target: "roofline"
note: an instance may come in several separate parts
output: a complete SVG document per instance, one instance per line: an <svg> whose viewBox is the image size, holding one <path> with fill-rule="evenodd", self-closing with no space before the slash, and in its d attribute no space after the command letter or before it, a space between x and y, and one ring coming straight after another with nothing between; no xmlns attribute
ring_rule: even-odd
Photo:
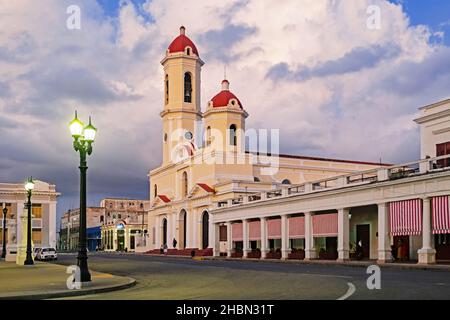
<svg viewBox="0 0 450 320"><path fill-rule="evenodd" d="M448 103L450 103L450 98L446 99L445 99L431 104L420 107L419 110L423 110L435 107Z"/></svg>
<svg viewBox="0 0 450 320"><path fill-rule="evenodd" d="M109 198L104 198L100 201L109 200L123 200L140 201L150 201L147 199L143 199L127 198L121 198L107 197Z"/></svg>
<svg viewBox="0 0 450 320"><path fill-rule="evenodd" d="M269 153L268 152L267 156L277 156L282 158L299 159L309 160L326 161L345 163L360 164L370 165L385 166L392 166L393 164L384 163L378 162L379 163L374 162L358 161L341 159L325 158L318 157L304 156L299 155L283 154L275 154L273 155ZM246 151L246 153L259 155L259 152L254 152Z"/></svg>

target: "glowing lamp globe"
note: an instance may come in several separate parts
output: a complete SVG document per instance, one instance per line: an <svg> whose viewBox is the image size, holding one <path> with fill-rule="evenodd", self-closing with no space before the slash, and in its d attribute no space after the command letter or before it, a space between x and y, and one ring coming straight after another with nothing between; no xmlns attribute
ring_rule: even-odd
<svg viewBox="0 0 450 320"><path fill-rule="evenodd" d="M33 190L35 185L32 179L33 178L29 178L27 182L25 183L25 187L26 191L31 191Z"/></svg>
<svg viewBox="0 0 450 320"><path fill-rule="evenodd" d="M76 137L81 137L83 134L83 129L84 125L77 117L77 111L75 111L75 117L69 124L70 131L73 137L78 138Z"/></svg>
<svg viewBox="0 0 450 320"><path fill-rule="evenodd" d="M97 129L91 124L91 117L89 117L89 124L85 127L83 132L84 136L84 140L88 142L93 142L95 139Z"/></svg>

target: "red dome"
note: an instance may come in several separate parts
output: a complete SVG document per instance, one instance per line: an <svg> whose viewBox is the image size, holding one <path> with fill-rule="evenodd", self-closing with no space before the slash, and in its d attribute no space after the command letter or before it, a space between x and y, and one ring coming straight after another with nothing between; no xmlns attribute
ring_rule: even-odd
<svg viewBox="0 0 450 320"><path fill-rule="evenodd" d="M169 45L168 49L170 53L180 52L184 52L186 47L188 46L192 48L193 53L194 53L198 56L199 56L198 51L194 43L186 36L185 35L185 29L182 25L182 27L180 27L180 35L174 39L170 45Z"/></svg>
<svg viewBox="0 0 450 320"><path fill-rule="evenodd" d="M213 107L223 107L228 106L228 104L231 99L235 99L240 107L242 109L242 105L239 99L230 91L229 90L229 84L228 80L223 80L222 83L222 91L220 92L211 99L212 103L213 103Z"/></svg>

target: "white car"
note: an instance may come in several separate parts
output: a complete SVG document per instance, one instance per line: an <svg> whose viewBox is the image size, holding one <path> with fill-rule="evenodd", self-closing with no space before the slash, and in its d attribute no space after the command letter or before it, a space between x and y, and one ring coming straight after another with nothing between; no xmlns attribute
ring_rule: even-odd
<svg viewBox="0 0 450 320"><path fill-rule="evenodd" d="M57 260L57 254L55 249L50 247L43 247L45 248L40 248L36 255L36 260Z"/></svg>

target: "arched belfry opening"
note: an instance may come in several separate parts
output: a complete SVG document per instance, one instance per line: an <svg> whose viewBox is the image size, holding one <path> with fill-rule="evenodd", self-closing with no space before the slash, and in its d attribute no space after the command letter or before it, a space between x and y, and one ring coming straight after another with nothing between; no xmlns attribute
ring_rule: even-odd
<svg viewBox="0 0 450 320"><path fill-rule="evenodd" d="M184 102L189 103L193 102L192 101L192 76L190 72L186 72L184 75Z"/></svg>
<svg viewBox="0 0 450 320"><path fill-rule="evenodd" d="M168 104L169 102L169 77L167 73L165 76L165 104Z"/></svg>
<svg viewBox="0 0 450 320"><path fill-rule="evenodd" d="M229 141L230 145L235 146L237 146L237 130L236 125L232 124L229 128Z"/></svg>

